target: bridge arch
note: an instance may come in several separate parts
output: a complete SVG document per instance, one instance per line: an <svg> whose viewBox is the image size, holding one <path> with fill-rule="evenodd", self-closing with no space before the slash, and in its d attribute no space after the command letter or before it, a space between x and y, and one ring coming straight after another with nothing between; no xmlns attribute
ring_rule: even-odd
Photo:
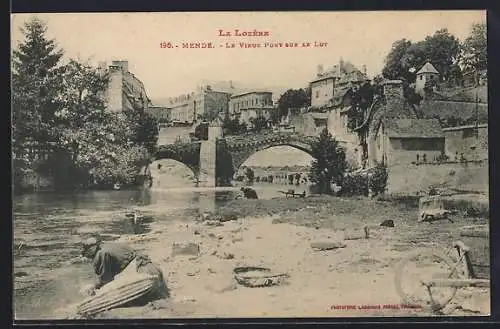
<svg viewBox="0 0 500 329"><path fill-rule="evenodd" d="M200 143L175 143L177 144L163 145L159 146L155 155L151 160L154 161L164 159L169 159L174 160L183 164L189 168L193 172L195 177L198 178L199 176L200 150Z"/></svg>
<svg viewBox="0 0 500 329"><path fill-rule="evenodd" d="M286 146L290 147L294 149L299 150L313 157L311 149L302 145L293 143L277 143L275 144L270 144L261 146L247 152L241 153L235 159L233 155L233 164L234 172L237 172L242 165L253 156L258 153L275 147Z"/></svg>
<svg viewBox="0 0 500 329"><path fill-rule="evenodd" d="M288 146L306 153L312 156L312 144L316 137L309 137L293 135L278 135L262 136L256 140L249 139L245 140L237 139L227 140L227 146L231 155L233 168L235 173L252 155L264 150L279 146Z"/></svg>
<svg viewBox="0 0 500 329"><path fill-rule="evenodd" d="M151 162L149 166L149 170L151 177L151 187L156 188L183 187L196 184L198 180L198 175L192 167L188 166L180 161L173 159L165 158L167 159L157 159Z"/></svg>

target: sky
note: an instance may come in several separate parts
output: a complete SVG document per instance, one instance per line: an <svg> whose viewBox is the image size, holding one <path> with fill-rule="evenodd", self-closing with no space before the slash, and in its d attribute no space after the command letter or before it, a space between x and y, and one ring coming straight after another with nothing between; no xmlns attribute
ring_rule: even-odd
<svg viewBox="0 0 500 329"><path fill-rule="evenodd" d="M379 73L393 42L402 38L418 41L444 27L462 41L468 34L472 23L486 21L485 11L400 11L395 12L228 12L168 13L83 13L35 14L46 22L48 27L47 36L55 39L59 47L65 51L65 59L74 58L97 64L98 61L129 60L129 70L142 80L151 99L173 97L193 91L201 80L227 81L231 80L253 86L282 86L291 88L304 87L315 75L320 64L327 68L339 62L341 58L361 68L365 64L369 77ZM326 47L270 48L239 48L239 42L264 44L277 42L286 43L318 42L327 43ZM11 25L12 49L16 47L24 38L19 29L33 14L13 14ZM270 36L250 37L219 37L219 29L227 31L268 31ZM215 48L209 49L182 49L181 42L212 42ZM159 46L164 40L180 47L163 49ZM226 42L235 44L236 48L225 48Z"/></svg>

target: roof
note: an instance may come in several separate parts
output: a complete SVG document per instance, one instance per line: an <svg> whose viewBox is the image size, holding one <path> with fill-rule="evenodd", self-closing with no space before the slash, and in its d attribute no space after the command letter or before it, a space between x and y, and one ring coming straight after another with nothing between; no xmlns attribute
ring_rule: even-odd
<svg viewBox="0 0 500 329"><path fill-rule="evenodd" d="M310 82L312 83L327 79L338 78L342 78L346 75L346 81L361 81L368 80L368 77L358 69L351 63L347 61L343 61L343 62L335 65L330 69L321 74L316 76L317 77Z"/></svg>
<svg viewBox="0 0 500 329"><path fill-rule="evenodd" d="M367 81L369 80L367 76L365 74L358 70L351 72L344 75L340 77L339 83L359 82Z"/></svg>
<svg viewBox="0 0 500 329"><path fill-rule="evenodd" d="M439 74L439 73L436 69L431 63L428 62L424 64L424 65L416 74L432 73Z"/></svg>
<svg viewBox="0 0 500 329"><path fill-rule="evenodd" d="M272 92L271 91L263 90L250 90L246 91L243 91L239 93L234 94L230 97L232 98L239 97L247 94L256 93L265 93L272 94Z"/></svg>
<svg viewBox="0 0 500 329"><path fill-rule="evenodd" d="M443 128L443 131L447 132L450 131L456 131L468 129L481 128L488 128L488 124L480 124L476 125L466 125L453 127Z"/></svg>
<svg viewBox="0 0 500 329"><path fill-rule="evenodd" d="M444 136L439 120L435 119L387 119L383 121L385 129L386 134L391 138L443 138Z"/></svg>
<svg viewBox="0 0 500 329"><path fill-rule="evenodd" d="M443 119L451 117L459 118L465 120L478 117L479 121L482 123L488 122L488 104L480 103L464 102L442 101L426 101L421 103L420 110L423 114L424 118L443 118ZM476 105L477 107L477 114L476 111Z"/></svg>

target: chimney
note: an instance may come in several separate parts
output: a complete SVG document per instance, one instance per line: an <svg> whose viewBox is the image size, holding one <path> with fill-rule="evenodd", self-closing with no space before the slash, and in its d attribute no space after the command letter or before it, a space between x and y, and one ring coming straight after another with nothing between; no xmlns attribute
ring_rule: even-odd
<svg viewBox="0 0 500 329"><path fill-rule="evenodd" d="M231 79L229 82L230 89L234 89L233 81Z"/></svg>
<svg viewBox="0 0 500 329"><path fill-rule="evenodd" d="M397 111L403 109L404 105L404 101L403 82L400 80L388 80L384 82L384 95L386 102L387 111L393 111L393 110Z"/></svg>
<svg viewBox="0 0 500 329"><path fill-rule="evenodd" d="M363 65L362 68L362 73L365 75L367 75L367 70L366 65Z"/></svg>
<svg viewBox="0 0 500 329"><path fill-rule="evenodd" d="M384 96L387 98L398 98L402 99L404 98L403 89L403 82L400 80L388 80L384 82Z"/></svg>
<svg viewBox="0 0 500 329"><path fill-rule="evenodd" d="M112 66L117 66L121 68L123 72L128 72L128 61L122 60L114 60L116 61L112 61Z"/></svg>

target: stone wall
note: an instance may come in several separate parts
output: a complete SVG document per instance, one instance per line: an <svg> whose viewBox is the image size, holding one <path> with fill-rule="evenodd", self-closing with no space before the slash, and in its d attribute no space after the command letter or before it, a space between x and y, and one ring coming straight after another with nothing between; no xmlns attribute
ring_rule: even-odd
<svg viewBox="0 0 500 329"><path fill-rule="evenodd" d="M397 193L414 194L420 191L428 191L431 186L441 186L464 191L473 191L477 192L488 193L489 185L489 166L487 161L482 162L431 164L410 164L389 166L388 193Z"/></svg>
<svg viewBox="0 0 500 329"><path fill-rule="evenodd" d="M440 156L444 147L444 139L431 139L433 140L414 138L405 140L390 138L392 139L388 139L388 148L386 156L389 166L398 165L406 165L417 161L417 153L419 156L419 161L423 161L424 153L427 162L432 162L435 158ZM433 149L428 148L426 149L423 148L405 149L402 144L404 142L412 142L417 143L421 141L432 144Z"/></svg>
<svg viewBox="0 0 500 329"><path fill-rule="evenodd" d="M299 114L290 116L290 125L294 127L296 133L302 134L306 136L319 136L323 127L317 127L314 120L312 113Z"/></svg>
<svg viewBox="0 0 500 329"><path fill-rule="evenodd" d="M478 136L474 135L474 126L467 126L448 128L443 129L446 138L445 147L446 154L454 161L457 154L459 158L462 152L467 160L483 160L488 159L488 125L479 125Z"/></svg>

